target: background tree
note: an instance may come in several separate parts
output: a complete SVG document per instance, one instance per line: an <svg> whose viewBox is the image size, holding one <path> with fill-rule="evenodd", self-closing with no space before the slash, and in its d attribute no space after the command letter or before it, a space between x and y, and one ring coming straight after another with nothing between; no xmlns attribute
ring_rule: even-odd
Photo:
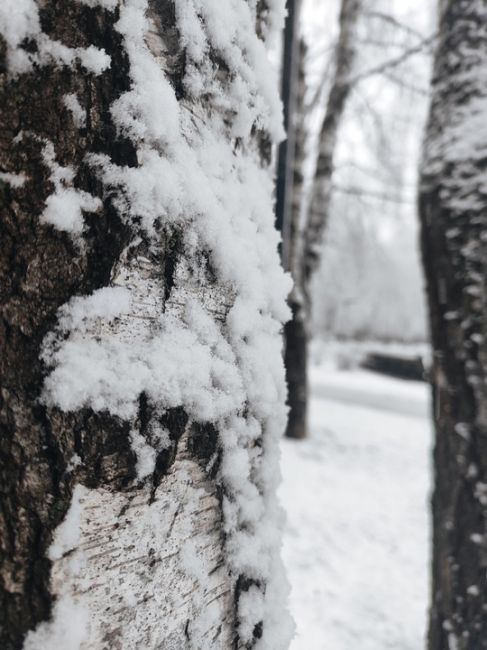
<svg viewBox="0 0 487 650"><path fill-rule="evenodd" d="M295 104L293 141L294 141L292 186L289 192L290 197L289 228L285 235L287 242L285 249L287 266L292 274L294 285L289 297L289 302L292 316L284 326L284 360L288 390L289 415L286 432L287 437L302 438L307 429L308 376L307 371L307 325L304 311L301 307L303 299L300 280L302 256L302 200L305 180L304 175L306 151L307 128L306 94L307 88L305 66L307 49L304 39L299 40L298 57L298 76L295 88Z"/></svg>
<svg viewBox="0 0 487 650"><path fill-rule="evenodd" d="M3 128L0 137L0 390L0 492L0 646L6 650L133 648L286 648L290 632L280 602L286 592L280 581L278 514L274 494L277 477L277 445L285 420L279 332L286 315L285 296L289 288L279 266L272 220L270 143L281 136L280 109L263 42L282 24L282 10L237 0L222 13L214 3L155 0L48 0L7 0L0 5L0 108Z"/></svg>
<svg viewBox="0 0 487 650"><path fill-rule="evenodd" d="M365 9L358 37L360 53L336 155L329 223L326 229L320 265L314 281L312 319L312 337L317 338L336 338L368 341L425 342L427 338L423 283L417 240L416 185L422 135L428 106L430 57L435 32L427 5L421 7L411 4L389 7L385 3L377 2Z"/></svg>
<svg viewBox="0 0 487 650"><path fill-rule="evenodd" d="M307 434L307 357L311 300L310 292L312 275L317 267L331 196L331 182L333 171L333 159L336 147L339 126L351 88L352 73L356 50L356 29L362 3L358 0L342 0L339 18L340 32L335 51L335 64L324 116L320 129L318 153L311 191L311 196L302 232L294 225L292 231L292 237L303 236L303 243L293 243L288 247L293 250L291 273L295 284L291 299L293 321L286 326L285 356L289 390L288 402L290 406L287 435L294 438L304 438ZM304 76L301 72L301 82L298 94L303 97ZM295 200L293 221L296 222L297 204ZM295 173L294 180L301 182ZM298 157L298 164L303 158Z"/></svg>
<svg viewBox="0 0 487 650"><path fill-rule="evenodd" d="M344 5L337 2L339 8L336 34L323 34L323 28L315 32L317 4L303 7L303 29L310 48L300 63L303 69L296 95L305 98L296 121L296 151L293 196L294 211L291 230L292 272L295 284L290 303L295 317L286 326L287 336L286 359L290 412L288 435L299 438L305 435L307 402L306 365L310 338L346 338L383 340L424 341L426 337L424 308L415 242L416 233L415 192L420 139L427 106L429 53L434 40L426 9L413 19L404 11L378 0L370 6L356 7L351 3L344 15ZM339 82L336 78L340 47L344 48L344 29L355 60ZM328 7L321 17L331 31L334 24L332 8ZM345 85L345 101L336 101L338 90ZM394 310L389 307L399 291L402 299ZM319 197L323 191L327 201Z"/></svg>
<svg viewBox="0 0 487 650"><path fill-rule="evenodd" d="M276 229L282 233L281 256L283 267L289 271L289 248L291 241L289 232L293 197L292 187L296 141L296 116L300 114L296 89L299 82L298 77L300 73L299 23L301 4L301 0L287 0L286 5L287 12L282 41L282 51L280 92L283 108L283 124L286 136L279 145L277 159L276 198Z"/></svg>
<svg viewBox="0 0 487 650"><path fill-rule="evenodd" d="M435 484L433 504L433 588L429 640L429 650L457 647L466 650L487 649L487 616L485 604L487 596L486 559L487 411L486 339L487 307L486 295L487 225L485 193L485 163L487 100L485 73L487 65L486 4L476 2L446 0L439 4L439 39L434 68L431 106L425 140L421 179L420 204L423 258L427 284L433 354L432 380L436 437L435 452Z"/></svg>

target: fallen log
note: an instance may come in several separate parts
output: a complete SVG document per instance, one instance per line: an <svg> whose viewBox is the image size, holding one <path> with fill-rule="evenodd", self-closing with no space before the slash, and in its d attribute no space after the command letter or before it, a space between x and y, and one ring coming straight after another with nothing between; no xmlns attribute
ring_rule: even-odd
<svg viewBox="0 0 487 650"><path fill-rule="evenodd" d="M360 364L362 368L397 378L408 380L427 381L427 373L421 356L411 357L406 357L381 353L369 353Z"/></svg>

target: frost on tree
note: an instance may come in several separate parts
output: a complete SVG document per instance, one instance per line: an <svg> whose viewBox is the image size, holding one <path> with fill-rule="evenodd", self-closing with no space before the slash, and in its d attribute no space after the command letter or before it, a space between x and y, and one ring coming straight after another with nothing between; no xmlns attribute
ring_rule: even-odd
<svg viewBox="0 0 487 650"><path fill-rule="evenodd" d="M487 142L487 4L471 0L446 0L440 3L440 31L433 78L433 96L426 136L422 169L420 202L423 257L426 274L434 359L433 365L434 411L436 434L435 459L435 488L433 500L433 586L429 641L429 650L485 650L487 646L487 576L486 572L487 528L487 302L486 285L487 229L485 166Z"/></svg>
<svg viewBox="0 0 487 650"><path fill-rule="evenodd" d="M285 395L279 333L288 313L284 301L290 285L279 266L273 220L270 149L282 135L276 79L267 62L265 42L282 23L282 2L183 0L3 0L0 6L0 155L1 435L0 574L1 648L30 650L258 648L276 650L287 647L289 628L283 605L284 586L278 550L280 519L276 498L278 440L285 423Z"/></svg>

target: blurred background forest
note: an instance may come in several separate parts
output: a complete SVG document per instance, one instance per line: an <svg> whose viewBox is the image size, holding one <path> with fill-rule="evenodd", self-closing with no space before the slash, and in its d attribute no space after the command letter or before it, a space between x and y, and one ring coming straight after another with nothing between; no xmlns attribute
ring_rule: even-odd
<svg viewBox="0 0 487 650"><path fill-rule="evenodd" d="M296 282L291 299L294 320L286 328L290 417L283 452L281 497L288 516L284 553L292 589L291 608L298 627L292 650L414 650L423 647L427 625L429 566L429 511L431 434L428 385L423 381L407 382L372 374L359 366L371 352L412 360L420 356L429 364L426 300L419 248L418 179L423 135L429 103L432 56L435 42L435 4L418 0L375 0L369 3L352 0L305 0L294 4L294 71L284 57L283 95L289 90L287 173L280 168L278 199L278 224L283 230L283 261ZM280 206L284 223L279 223Z"/></svg>
<svg viewBox="0 0 487 650"><path fill-rule="evenodd" d="M428 103L431 54L434 43L434 4L415 0L378 0L363 4L357 23L356 54L353 73L354 81L341 119L335 153L331 204L320 264L313 281L312 333L317 338L418 342L426 340L426 319L422 277L418 252L417 177L422 136ZM305 116L295 114L295 121L304 120L306 131L305 155L303 162L304 184L300 210L307 211L316 160L320 126L323 120L333 72L338 37L340 1L304 0L301 7L300 31L306 45L303 62L306 86L304 106Z"/></svg>

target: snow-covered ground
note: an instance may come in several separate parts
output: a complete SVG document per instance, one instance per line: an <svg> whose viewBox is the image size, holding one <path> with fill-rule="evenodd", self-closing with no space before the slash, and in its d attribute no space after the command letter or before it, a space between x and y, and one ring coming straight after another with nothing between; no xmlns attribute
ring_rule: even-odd
<svg viewBox="0 0 487 650"><path fill-rule="evenodd" d="M310 439L297 442L285 440L283 444L281 498L288 517L284 543L284 558L292 588L291 609L297 625L297 633L290 650L417 650L424 646L429 584L428 557L431 429L428 417L428 390L426 384L396 380L360 370L341 371L323 365L312 368L311 383Z"/></svg>

